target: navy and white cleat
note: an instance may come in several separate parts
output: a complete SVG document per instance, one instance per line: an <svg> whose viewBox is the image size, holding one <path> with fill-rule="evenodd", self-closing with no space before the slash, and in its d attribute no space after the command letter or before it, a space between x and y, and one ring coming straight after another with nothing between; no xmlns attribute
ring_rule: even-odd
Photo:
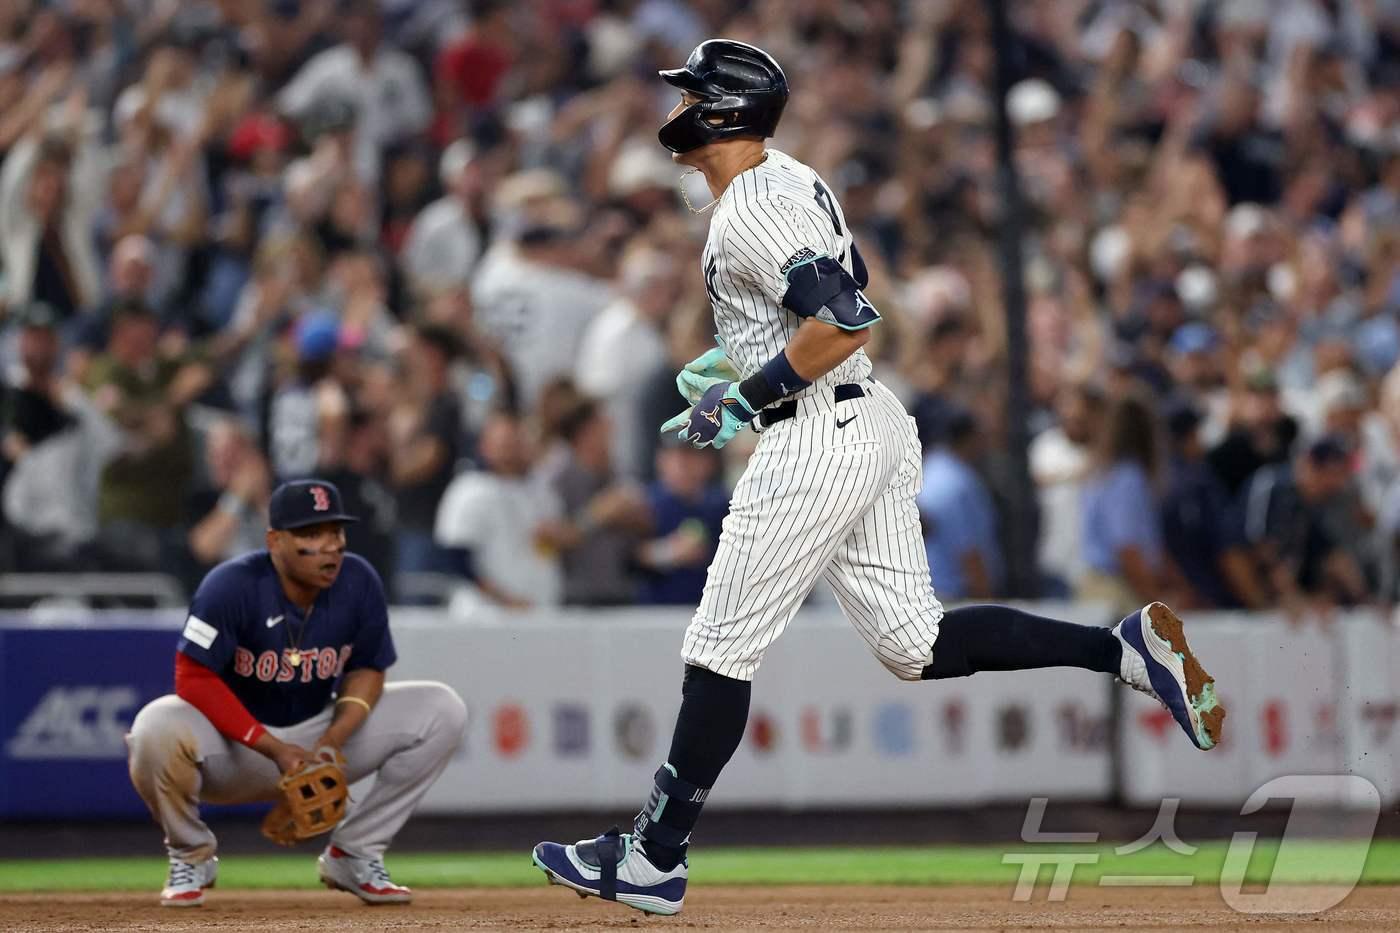
<svg viewBox="0 0 1400 933"><path fill-rule="evenodd" d="M618 902L647 913L669 915L677 914L682 908L687 881L687 864L684 859L671 871L661 871L646 858L642 841L631 834L621 834L615 827L601 836L569 845L542 841L532 852L532 863L545 872L550 882L570 888L583 897L593 896Z"/></svg>
<svg viewBox="0 0 1400 933"><path fill-rule="evenodd" d="M1154 602L1123 619L1112 631L1123 646L1120 678L1123 682L1163 703L1199 749L1212 749L1220 739L1225 710L1216 696L1214 680L1205 671L1192 652L1184 636L1181 619L1162 602Z"/></svg>

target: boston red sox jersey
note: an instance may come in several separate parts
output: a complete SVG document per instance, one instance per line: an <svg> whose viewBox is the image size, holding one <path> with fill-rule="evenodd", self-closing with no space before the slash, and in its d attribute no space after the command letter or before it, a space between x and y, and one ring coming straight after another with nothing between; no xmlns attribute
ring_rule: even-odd
<svg viewBox="0 0 1400 933"><path fill-rule="evenodd" d="M347 553L334 584L319 593L306 616L286 598L267 550L260 550L218 565L204 578L191 600L189 616L176 649L216 672L255 719L266 726L289 726L317 716L329 702L335 684L344 671L365 668L385 671L396 659L382 583L373 568L359 555Z"/></svg>
<svg viewBox="0 0 1400 933"><path fill-rule="evenodd" d="M853 272L852 238L839 205L817 172L781 151L768 149L765 161L737 176L716 203L702 262L705 283L713 308L716 327L730 359L745 377L752 374L783 349L798 329L802 319L780 304L788 285L785 274L796 264L824 255L836 258L848 272ZM823 386L860 382L871 374L872 365L862 349L858 351L795 398L811 394Z"/></svg>
<svg viewBox="0 0 1400 933"><path fill-rule="evenodd" d="M900 679L917 680L930 660L943 610L933 591L915 498L921 484L921 449L913 421L890 390L871 378L871 362L860 349L796 396L792 416L765 428L734 492L699 605L686 633L682 654L686 662L734 679L752 679L768 647L780 636L818 579L828 583L844 613L878 660ZM815 171L771 148L763 164L738 175L718 200L702 261L719 335L733 364L747 377L785 348L802 319L782 305L789 268L824 255L834 258L858 281L854 246L839 206ZM860 298L858 327L878 321L878 313ZM840 384L857 384L859 393L834 391ZM822 321L832 312L823 307L815 316Z"/></svg>

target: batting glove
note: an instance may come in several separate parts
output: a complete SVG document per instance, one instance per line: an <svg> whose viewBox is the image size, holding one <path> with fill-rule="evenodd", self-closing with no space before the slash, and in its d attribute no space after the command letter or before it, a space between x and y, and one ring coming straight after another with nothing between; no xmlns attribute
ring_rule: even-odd
<svg viewBox="0 0 1400 933"><path fill-rule="evenodd" d="M684 369L676 375L676 389L693 405L699 402L708 390L715 386L737 381L737 379L703 374Z"/></svg>
<svg viewBox="0 0 1400 933"><path fill-rule="evenodd" d="M688 425L694 410L693 405L662 424L659 432L663 435L670 433L676 433Z"/></svg>
<svg viewBox="0 0 1400 933"><path fill-rule="evenodd" d="M676 383L678 390L693 406L711 386L723 381L737 381L742 377L727 356L727 352L720 338L716 335L717 346L688 363L677 376Z"/></svg>
<svg viewBox="0 0 1400 933"><path fill-rule="evenodd" d="M716 449L723 448L756 414L741 393L737 383L725 381L711 386L688 412L686 420L678 435L683 440L697 448L712 447ZM681 416L670 420L668 426L678 421Z"/></svg>

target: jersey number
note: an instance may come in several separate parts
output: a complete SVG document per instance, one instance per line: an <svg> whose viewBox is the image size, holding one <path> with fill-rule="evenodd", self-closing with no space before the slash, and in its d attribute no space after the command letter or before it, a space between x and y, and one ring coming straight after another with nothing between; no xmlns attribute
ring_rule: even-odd
<svg viewBox="0 0 1400 933"><path fill-rule="evenodd" d="M843 236L843 231L832 198L820 181L814 182L815 199L824 212L830 217L835 234L839 238Z"/></svg>

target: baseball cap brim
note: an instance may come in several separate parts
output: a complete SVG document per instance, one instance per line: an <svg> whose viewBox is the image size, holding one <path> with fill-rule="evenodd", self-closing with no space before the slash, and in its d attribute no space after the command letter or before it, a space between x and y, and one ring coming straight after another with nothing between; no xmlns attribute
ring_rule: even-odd
<svg viewBox="0 0 1400 933"><path fill-rule="evenodd" d="M292 530L319 524L336 522L343 523L356 523L360 521L358 517L342 513L334 513L332 514L320 514L313 516L285 522L278 526L274 526L272 530Z"/></svg>

